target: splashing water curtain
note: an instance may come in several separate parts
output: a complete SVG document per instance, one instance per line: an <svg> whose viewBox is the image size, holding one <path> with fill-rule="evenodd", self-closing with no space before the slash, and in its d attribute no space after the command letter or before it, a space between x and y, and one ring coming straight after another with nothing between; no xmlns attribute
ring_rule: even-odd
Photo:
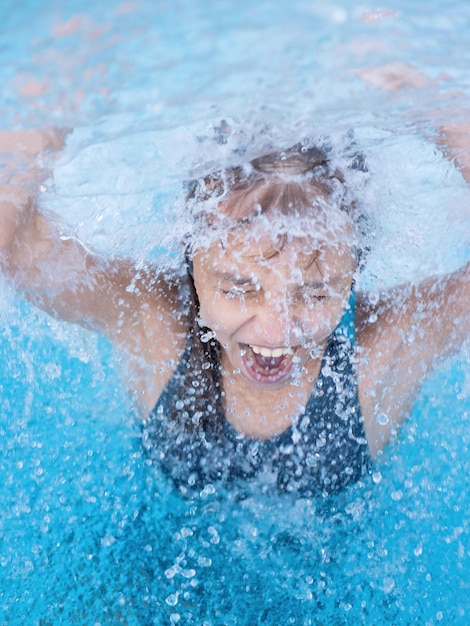
<svg viewBox="0 0 470 626"><path fill-rule="evenodd" d="M119 377L123 356L116 358L105 339L52 319L30 306L2 279L0 349L1 360L0 623L71 624L317 625L324 624L468 624L470 620L469 454L470 420L468 349L441 367L424 385L407 424L364 479L341 494L318 500L263 492L255 483L242 493L207 484L201 491L182 498L148 460L142 449L139 428L133 421L133 406ZM459 210L468 204L468 191L459 174L426 137L432 136L434 126L417 120L433 119L435 80L446 74L448 88L468 100L470 12L465 0L450 3L396 0L386 10L373 2L367 12L351 0L342 3L228 0L222 3L185 0L180 2L59 0L52 3L2 1L1 123L4 128L75 127L39 202L62 215L71 228L63 237L79 237L104 254L159 259L175 265L174 245L187 232L181 209L181 181L236 162L255 136L259 152L274 142L287 146L312 132L338 142L352 129L373 176L365 199L377 219L375 241L360 280L371 290L440 271L454 270L469 257ZM394 62L411 63L425 71L432 84L391 94L358 79L356 70L372 66ZM247 346L245 358L255 377L284 376L294 356Z"/></svg>

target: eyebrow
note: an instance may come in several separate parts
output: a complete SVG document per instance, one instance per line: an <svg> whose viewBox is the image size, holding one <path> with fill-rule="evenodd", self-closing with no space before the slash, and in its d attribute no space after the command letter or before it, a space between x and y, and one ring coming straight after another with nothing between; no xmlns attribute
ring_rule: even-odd
<svg viewBox="0 0 470 626"><path fill-rule="evenodd" d="M229 282L236 286L241 286L249 284L254 285L258 282L252 278L244 277L226 272L216 271L215 276L217 279Z"/></svg>
<svg viewBox="0 0 470 626"><path fill-rule="evenodd" d="M336 276L326 281L322 281L316 280L308 281L304 282L296 287L299 289L313 289L313 290L333 287L337 285L342 282L343 278L342 276Z"/></svg>
<svg viewBox="0 0 470 626"><path fill-rule="evenodd" d="M335 276L330 280L326 281L317 280L307 281L299 285L294 286L296 291L301 291L305 289L310 289L314 290L330 288L335 286L341 282L343 277L341 276ZM258 282L251 277L245 277L227 272L219 271L215 271L215 277L220 280L229 282L235 286L256 285Z"/></svg>

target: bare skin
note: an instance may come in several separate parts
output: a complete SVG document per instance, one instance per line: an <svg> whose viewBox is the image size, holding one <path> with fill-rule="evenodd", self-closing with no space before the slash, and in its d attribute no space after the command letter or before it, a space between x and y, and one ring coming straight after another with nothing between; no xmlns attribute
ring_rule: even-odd
<svg viewBox="0 0 470 626"><path fill-rule="evenodd" d="M359 69L353 72L357 77L379 89L390 92L399 92L405 89L426 89L436 84L424 74L410 64L401 62L396 62L381 66L375 66ZM442 123L439 127L440 133L437 143L442 146L445 154L449 159L453 160L465 179L470 183L470 123L459 121ZM469 115L468 107L459 107L455 110L450 110L454 100L466 102L466 95L458 92L451 91L440 95L435 95L436 108L433 114L436 118L447 119L468 119ZM445 80L445 76L440 76L441 80Z"/></svg>
<svg viewBox="0 0 470 626"><path fill-rule="evenodd" d="M314 238L291 240L276 256L264 259L262 251L248 253L235 236L223 251L219 242L194 256L195 285L201 304L201 318L216 334L222 346L226 417L236 429L250 437L266 439L285 430L305 406L318 376L321 356L328 338L339 321L347 304L354 272L354 253L345 236L331 242L332 233L325 231ZM6 184L2 189L0 220L2 266L28 298L54 315L105 333L119 348L127 351L133 369L130 378L144 416L150 412L179 362L191 322L178 297L180 285L168 281L155 270L137 271L130 262L102 260L74 239L63 239L57 219L41 215L33 205L38 186L36 154L60 148L64 135L50 131L38 135L2 133L0 144L13 160L27 156L31 164L22 174L21 186ZM408 414L417 391L427 373L439 358L457 351L470 332L470 264L458 272L440 279L429 279L417 286L399 286L372 306L362 294L358 294L356 309L356 363L361 408L372 457L385 446L391 435ZM250 369L254 350L285 351L278 379L271 380ZM376 419L379 414L388 415L388 423ZM288 364L296 356L295 367Z"/></svg>
<svg viewBox="0 0 470 626"><path fill-rule="evenodd" d="M331 247L322 237L322 248L312 254L316 243L313 238L295 239L272 258L265 259L259 250L272 243L270 235L260 240L250 229L230 236L226 247L217 244L196 254L194 261L194 279L201 306L200 315L205 325L213 329L222 347L222 361L224 372L225 410L228 420L236 430L259 439L267 439L285 430L305 407L319 373L321 359L331 333L339 322L348 303L355 264L354 252L346 242ZM264 352L265 358L274 357L281 360L278 368L266 372L256 364L257 356Z"/></svg>

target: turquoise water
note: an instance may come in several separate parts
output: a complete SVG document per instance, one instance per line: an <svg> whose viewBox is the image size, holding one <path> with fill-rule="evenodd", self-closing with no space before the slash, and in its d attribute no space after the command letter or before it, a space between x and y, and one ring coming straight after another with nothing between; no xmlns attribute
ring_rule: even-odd
<svg viewBox="0 0 470 626"><path fill-rule="evenodd" d="M197 625L468 624L470 611L469 475L470 414L468 348L441 366L424 385L408 423L362 484L324 502L275 495L222 493L209 488L184 501L146 460L141 448L133 408L119 377L120 365L105 340L51 319L30 307L2 283L0 287L0 407L0 622L54 624L193 624ZM138 259L167 252L182 231L177 199L181 181L189 173L232 157L210 139L219 120L229 120L237 142L267 126L269 137L296 139L307 133L342 133L353 127L368 157L373 177L367 201L378 220L377 234L363 280L371 288L454 268L468 258L468 192L462 179L427 140L441 114L436 112L436 93L444 94L443 84L420 91L386 94L361 83L352 72L359 68L394 61L412 62L434 79L446 73L445 90L458 90L453 116L468 96L470 9L466 3L393 2L394 15L365 13L382 7L373 4L302 2L116 2L54 1L41 8L36 2L3 2L0 11L1 124L5 126L67 125L76 128L55 168L55 194L47 191L41 201L56 208L80 235L104 252L129 254Z"/></svg>

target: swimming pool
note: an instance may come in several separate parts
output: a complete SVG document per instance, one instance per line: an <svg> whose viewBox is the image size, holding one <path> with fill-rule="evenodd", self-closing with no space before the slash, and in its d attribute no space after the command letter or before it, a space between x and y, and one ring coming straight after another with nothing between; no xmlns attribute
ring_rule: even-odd
<svg viewBox="0 0 470 626"><path fill-rule="evenodd" d="M259 493L220 493L210 487L185 500L149 464L141 448L132 405L119 378L120 366L104 339L58 322L31 308L2 283L0 349L1 358L0 621L6 623L59 624L302 624L468 624L470 611L469 475L470 407L468 347L438 370L423 387L408 424L365 481L325 502ZM465 2L392 2L387 12L374 2L362 7L351 1L328 4L303 0L252 3L247 1L102 2L54 0L45 10L32 1L5 1L1 9L2 126L68 125L76 128L55 170L56 195L46 191L42 201L62 213L76 231L103 252L129 254L139 258L171 252L171 242L185 230L174 207L183 177L212 161L227 159L223 146L210 141L214 126L225 118L241 137L270 126L280 136L354 131L368 155L373 178L370 200L380 219L375 243L363 280L371 288L428 273L453 269L468 258L468 190L459 176L423 136L431 133L435 88L390 95L366 86L352 73L354 69L396 61L412 62L434 78L447 73L447 87L468 96L470 9Z"/></svg>

